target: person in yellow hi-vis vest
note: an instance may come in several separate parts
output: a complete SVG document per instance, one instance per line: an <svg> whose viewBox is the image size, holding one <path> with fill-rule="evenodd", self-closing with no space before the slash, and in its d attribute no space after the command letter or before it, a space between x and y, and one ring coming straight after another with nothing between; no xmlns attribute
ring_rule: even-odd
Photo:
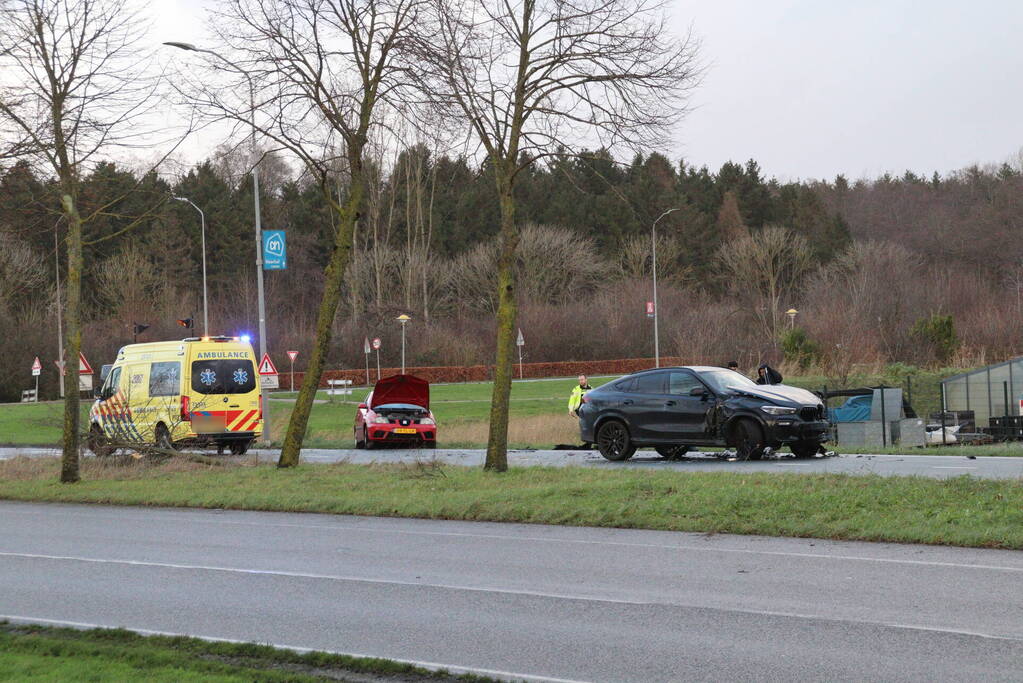
<svg viewBox="0 0 1023 683"><path fill-rule="evenodd" d="M579 375L578 380L579 384L573 388L568 401L568 411L569 415L577 417L577 411L582 403L582 399L586 392L592 390L585 375Z"/></svg>

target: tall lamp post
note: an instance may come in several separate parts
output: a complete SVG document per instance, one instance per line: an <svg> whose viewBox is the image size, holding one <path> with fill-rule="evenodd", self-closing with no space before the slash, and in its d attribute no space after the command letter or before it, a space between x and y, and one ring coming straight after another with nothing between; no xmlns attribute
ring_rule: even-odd
<svg viewBox="0 0 1023 683"><path fill-rule="evenodd" d="M790 321L790 329L794 329L794 321L798 312L795 308L791 308L786 311L786 315L787 315Z"/></svg>
<svg viewBox="0 0 1023 683"><path fill-rule="evenodd" d="M659 339L658 320L657 279L656 231L656 224L663 218L671 213L680 210L679 208L673 208L665 211L655 219L652 225L652 258L653 302L654 308L653 315L655 362L655 367L659 367Z"/></svg>
<svg viewBox="0 0 1023 683"><path fill-rule="evenodd" d="M199 212L201 219L202 270L203 288L203 312L204 316L203 323L203 336L209 336L208 323L208 310L207 267L205 231L205 219L204 212L188 198L176 196L171 196L174 200L186 202Z"/></svg>
<svg viewBox="0 0 1023 683"><path fill-rule="evenodd" d="M406 323L410 321L412 318L404 313L396 318L401 324L402 341L401 362L401 374L405 375L405 329Z"/></svg>
<svg viewBox="0 0 1023 683"><path fill-rule="evenodd" d="M188 51L202 52L213 56L228 64L231 68L245 76L249 85L250 105L250 148L253 159L252 177L253 181L255 225L258 313L259 323L259 342L260 358L266 355L267 348L266 339L262 248L262 240L258 164L259 159L256 155L255 132L256 134L254 86L250 74L246 71L215 51L198 47L190 43L178 42L164 42L165 45ZM263 442L269 444L271 440L270 427L270 403L265 389L261 389L262 407L264 424L263 431Z"/></svg>

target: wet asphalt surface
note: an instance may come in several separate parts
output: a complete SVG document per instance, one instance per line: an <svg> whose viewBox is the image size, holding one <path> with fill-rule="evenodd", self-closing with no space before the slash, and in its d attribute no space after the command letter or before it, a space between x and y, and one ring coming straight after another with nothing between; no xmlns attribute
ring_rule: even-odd
<svg viewBox="0 0 1023 683"><path fill-rule="evenodd" d="M943 478L966 475L983 478L1014 479L1023 477L1023 457L969 457L952 455L839 455L832 457L802 460L783 454L760 461L728 461L713 453L689 453L680 460L665 460L652 450L640 450L628 461L619 463L607 461L594 450L510 450L508 456L510 466L550 466L554 467L579 466L613 469L621 468L659 470L757 472L876 474ZM302 460L311 463L330 463L347 462L359 464L399 462L436 461L451 465L482 466L486 452L481 449L385 449L372 451L349 449L303 449ZM30 457L52 457L60 454L55 448L0 448L0 460L22 455ZM258 449L253 451L261 460L276 461L279 451Z"/></svg>

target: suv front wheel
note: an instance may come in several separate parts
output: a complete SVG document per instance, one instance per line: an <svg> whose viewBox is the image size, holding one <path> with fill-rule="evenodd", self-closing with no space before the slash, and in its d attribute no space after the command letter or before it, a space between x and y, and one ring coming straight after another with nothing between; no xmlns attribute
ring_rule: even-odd
<svg viewBox="0 0 1023 683"><path fill-rule="evenodd" d="M632 442L627 427L620 420L609 420L600 426L597 435L597 446L602 456L609 461L623 461L629 459L636 452L636 447Z"/></svg>
<svg viewBox="0 0 1023 683"><path fill-rule="evenodd" d="M790 449L795 457L801 459L814 458L821 449L820 444L815 441L801 441L790 444Z"/></svg>
<svg viewBox="0 0 1023 683"><path fill-rule="evenodd" d="M752 418L739 419L730 431L731 436L729 445L735 448L738 459L743 460L759 460L763 458L766 442L762 427Z"/></svg>

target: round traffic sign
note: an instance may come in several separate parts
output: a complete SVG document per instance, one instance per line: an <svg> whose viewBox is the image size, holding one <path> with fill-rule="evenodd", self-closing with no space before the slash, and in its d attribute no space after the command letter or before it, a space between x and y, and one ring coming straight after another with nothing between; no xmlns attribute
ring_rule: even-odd
<svg viewBox="0 0 1023 683"><path fill-rule="evenodd" d="M381 342L380 338L374 338L372 341L372 347L377 350L379 350L381 346Z"/></svg>

